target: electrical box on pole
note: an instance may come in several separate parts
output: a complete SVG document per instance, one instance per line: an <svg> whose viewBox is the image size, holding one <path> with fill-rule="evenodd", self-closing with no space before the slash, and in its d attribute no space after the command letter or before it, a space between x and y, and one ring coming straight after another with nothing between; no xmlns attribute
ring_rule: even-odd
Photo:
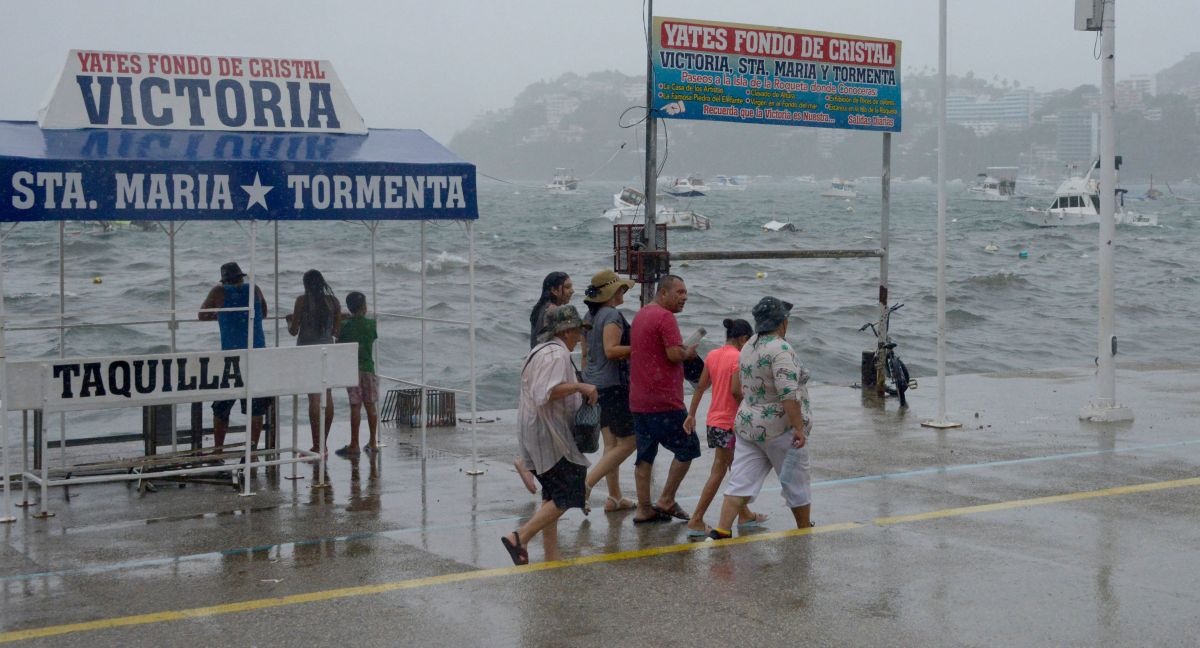
<svg viewBox="0 0 1200 648"><path fill-rule="evenodd" d="M1075 5L1075 30L1080 31L1102 31L1103 6L1103 0L1076 0Z"/></svg>

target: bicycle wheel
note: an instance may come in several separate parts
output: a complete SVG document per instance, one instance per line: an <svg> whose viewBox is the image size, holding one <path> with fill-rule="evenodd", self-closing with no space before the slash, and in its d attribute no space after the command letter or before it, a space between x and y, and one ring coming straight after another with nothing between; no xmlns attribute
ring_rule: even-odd
<svg viewBox="0 0 1200 648"><path fill-rule="evenodd" d="M908 388L909 380L909 373L905 365L895 353L890 353L889 356L890 371L900 402L901 407L907 407L907 403L905 394Z"/></svg>

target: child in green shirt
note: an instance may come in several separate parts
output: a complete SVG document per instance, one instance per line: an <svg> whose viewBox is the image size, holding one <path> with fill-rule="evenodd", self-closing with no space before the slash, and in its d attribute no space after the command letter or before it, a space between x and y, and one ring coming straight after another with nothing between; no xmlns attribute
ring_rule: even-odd
<svg viewBox="0 0 1200 648"><path fill-rule="evenodd" d="M350 442L346 447L336 451L337 455L345 457L359 454L359 428L361 420L361 410L364 405L368 416L369 442L362 449L370 454L378 453L378 439L377 435L378 417L376 405L378 398L378 379L375 373L373 345L377 338L376 321L367 317L366 299L363 293L355 291L348 294L345 302L351 316L342 322L338 343L358 343L359 383L357 387L347 387L350 409Z"/></svg>

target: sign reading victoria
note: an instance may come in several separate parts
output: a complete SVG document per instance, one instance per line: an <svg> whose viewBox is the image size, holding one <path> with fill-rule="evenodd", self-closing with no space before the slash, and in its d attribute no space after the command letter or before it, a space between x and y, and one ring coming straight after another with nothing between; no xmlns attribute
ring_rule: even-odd
<svg viewBox="0 0 1200 648"><path fill-rule="evenodd" d="M106 128L296 132L367 133L365 125L329 62L320 60L162 54L75 50L70 52L53 96L38 121L43 129Z"/></svg>

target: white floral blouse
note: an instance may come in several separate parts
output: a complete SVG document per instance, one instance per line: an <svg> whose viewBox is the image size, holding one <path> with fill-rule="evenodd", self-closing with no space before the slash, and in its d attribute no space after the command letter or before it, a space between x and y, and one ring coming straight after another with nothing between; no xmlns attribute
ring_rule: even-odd
<svg viewBox="0 0 1200 648"><path fill-rule="evenodd" d="M764 442L793 431L782 402L788 399L800 402L805 435L811 434L813 422L807 385L810 375L809 371L801 366L791 345L784 339L774 335L758 335L744 346L739 356L739 373L743 394L736 418L735 433L747 441Z"/></svg>

